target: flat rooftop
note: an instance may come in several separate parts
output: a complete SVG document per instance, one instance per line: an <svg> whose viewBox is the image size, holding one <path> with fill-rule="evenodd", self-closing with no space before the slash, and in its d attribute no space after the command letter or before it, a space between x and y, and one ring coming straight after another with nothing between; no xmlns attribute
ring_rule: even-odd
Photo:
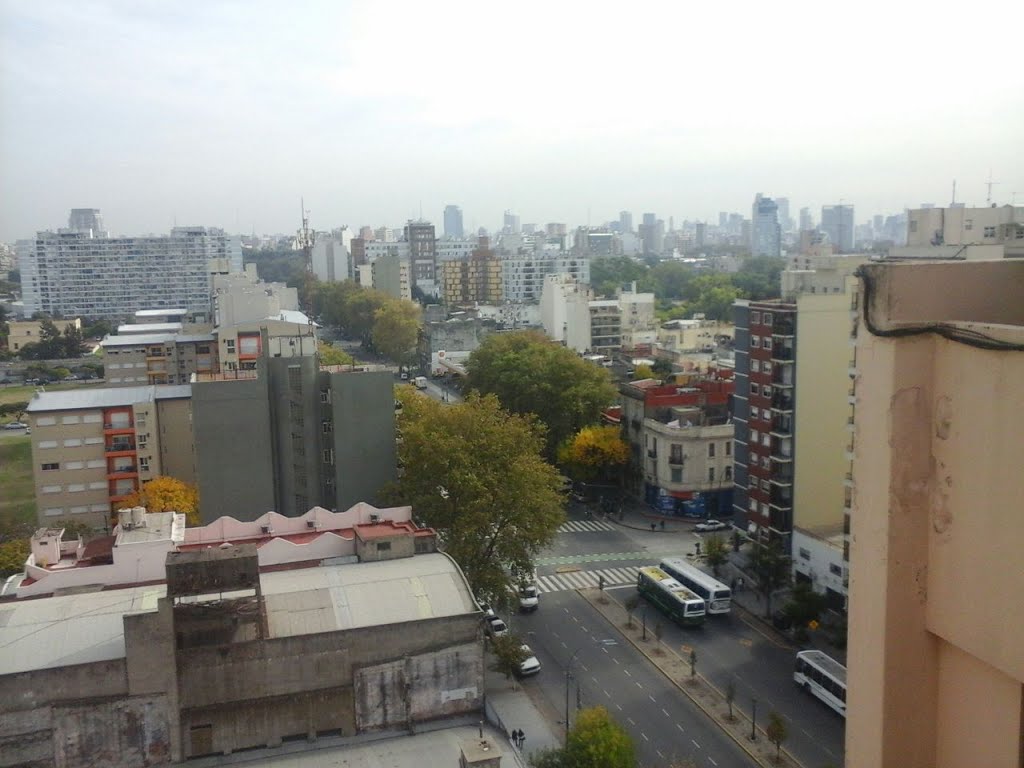
<svg viewBox="0 0 1024 768"><path fill-rule="evenodd" d="M122 406L126 406L163 399L191 398L191 385L182 385L146 385L135 387L109 387L71 390L56 392L41 392L34 395L27 408L27 412L32 413L67 410L82 410Z"/></svg>
<svg viewBox="0 0 1024 768"><path fill-rule="evenodd" d="M170 343L181 343L214 341L215 337L212 333L204 334L161 333L157 334L133 334L110 336L105 337L99 344L103 347L160 345Z"/></svg>
<svg viewBox="0 0 1024 768"><path fill-rule="evenodd" d="M433 553L390 561L323 566L261 573L270 637L285 637L471 614L479 610L458 567L445 554ZM124 614L156 611L158 600L166 595L166 585L159 584L0 603L0 675L125 658L123 618ZM224 593L223 598L240 597L248 593Z"/></svg>

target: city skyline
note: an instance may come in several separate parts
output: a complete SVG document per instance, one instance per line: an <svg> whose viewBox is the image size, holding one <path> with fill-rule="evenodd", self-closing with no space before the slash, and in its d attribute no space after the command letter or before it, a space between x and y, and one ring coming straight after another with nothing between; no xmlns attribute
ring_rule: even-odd
<svg viewBox="0 0 1024 768"><path fill-rule="evenodd" d="M186 6L5 2L0 8L0 168L0 241L11 241L62 225L70 208L99 207L113 234L167 233L174 224L222 227L230 232L292 232L299 226L299 201L303 196L315 227L400 224L421 215L440 225L445 204L463 208L466 233L499 229L506 209L526 223L600 224L618 219L618 211L655 211L661 219L716 221L719 211L746 211L758 189L818 213L823 205L853 204L862 220L926 203L949 204L955 178L958 202L983 206L989 196L998 204L1024 201L1024 157L1016 148L1024 127L1024 90L1007 92L1002 76L979 77L970 66L949 67L948 52L935 39L957 39L960 61L984 61L986 72L1017 71L1011 46L989 46L983 36L967 36L953 15L928 14L922 31L921 8L873 4L829 21L820 5L793 4L791 14L776 6L742 5L738 12L640 3L629 12L646 34L611 25L602 8L521 3L514 13L460 1L424 7L308 4L297 11L269 3ZM765 63L790 75L791 89L748 88L749 73ZM841 83L848 93L844 99L799 100L831 92ZM903 88L902 61L913 62L914 89ZM851 55L866 43L894 57ZM694 32L683 47L667 44L685 29ZM593 105L606 104L596 120Z"/></svg>

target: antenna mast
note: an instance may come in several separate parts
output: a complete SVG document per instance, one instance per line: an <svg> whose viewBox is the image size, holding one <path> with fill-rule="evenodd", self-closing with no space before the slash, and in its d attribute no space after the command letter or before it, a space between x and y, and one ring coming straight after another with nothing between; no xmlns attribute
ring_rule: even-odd
<svg viewBox="0 0 1024 768"><path fill-rule="evenodd" d="M986 204L991 207L992 203L992 188L993 186L1001 183L992 181L992 174L990 168L989 178L987 184L987 195Z"/></svg>
<svg viewBox="0 0 1024 768"><path fill-rule="evenodd" d="M304 206L304 199L300 197L301 215L301 228L298 233L298 245L303 253L304 261L304 292L303 303L312 321L312 289L314 279L312 261L312 252L315 239L315 232L309 229L309 212Z"/></svg>

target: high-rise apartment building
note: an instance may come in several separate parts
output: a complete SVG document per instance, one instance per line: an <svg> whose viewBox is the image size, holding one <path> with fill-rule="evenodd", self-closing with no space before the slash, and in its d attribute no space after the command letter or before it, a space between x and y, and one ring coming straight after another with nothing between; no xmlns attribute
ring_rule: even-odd
<svg viewBox="0 0 1024 768"><path fill-rule="evenodd" d="M633 217L631 212L627 211L621 211L619 215L619 229L620 233L628 233L633 232Z"/></svg>
<svg viewBox="0 0 1024 768"><path fill-rule="evenodd" d="M854 219L854 205L848 205L840 204L823 206L822 208L820 229L827 234L837 253L853 253L855 240Z"/></svg>
<svg viewBox="0 0 1024 768"><path fill-rule="evenodd" d="M115 320L130 317L137 310L148 308L183 308L190 311L204 311L209 307L210 273L224 269L234 272L243 270L240 237L226 235L223 230L203 227L176 227L166 236L122 237L99 237L89 231L38 232L35 239L18 242L18 257L21 270L25 312Z"/></svg>
<svg viewBox="0 0 1024 768"><path fill-rule="evenodd" d="M225 515L249 521L271 509L287 516L301 515L314 506L343 510L360 501L374 502L382 487L396 477L396 455L392 377L390 372L351 371L342 366L321 369L315 356L273 358L263 355L258 369L248 376L234 375L200 376L192 386L192 406L201 515L208 522Z"/></svg>
<svg viewBox="0 0 1024 768"><path fill-rule="evenodd" d="M907 227L906 248L895 250L893 256L929 255L972 260L1024 257L1024 206L1005 205L982 208L953 207L913 209L907 212ZM932 249L944 249L945 253L939 251L932 254Z"/></svg>
<svg viewBox="0 0 1024 768"><path fill-rule="evenodd" d="M32 430L32 458L39 524L45 527L58 518L78 520L98 531L109 530L112 513L144 482L163 474L191 483L195 481L190 389L189 385L120 387L37 393L26 409Z"/></svg>
<svg viewBox="0 0 1024 768"><path fill-rule="evenodd" d="M511 234L519 234L521 231L521 220L519 215L514 213L510 210L506 210L504 213L502 233Z"/></svg>
<svg viewBox="0 0 1024 768"><path fill-rule="evenodd" d="M964 766L1019 766L1024 764L1024 604L1015 597L1024 589L1022 503L1019 445L1024 429L1024 361L1023 262L1014 259L994 261L866 264L861 270L860 310L856 332L855 435L852 481L848 675L845 760L847 768L960 768Z"/></svg>
<svg viewBox="0 0 1024 768"><path fill-rule="evenodd" d="M354 275L354 259L351 254L350 247L352 240L351 233L347 227L343 226L330 232L318 233L311 254L312 268L314 276L322 282L333 282L351 279Z"/></svg>
<svg viewBox="0 0 1024 768"><path fill-rule="evenodd" d="M435 281L436 261L436 240L434 226L427 221L409 221L405 227L404 234L405 240L409 243L411 274L413 287L426 283L432 288Z"/></svg>
<svg viewBox="0 0 1024 768"><path fill-rule="evenodd" d="M494 305L502 303L502 263L498 256L490 249L487 238L480 238L478 246L468 258L444 260L438 263L441 276L442 300L447 305L469 304L478 303Z"/></svg>
<svg viewBox="0 0 1024 768"><path fill-rule="evenodd" d="M664 222L653 213L644 213L642 223L639 228L638 233L641 240L641 245L644 255L659 255L663 252L665 239Z"/></svg>
<svg viewBox="0 0 1024 768"><path fill-rule="evenodd" d="M590 260L589 256L555 250L542 250L513 255L501 256L503 300L520 303L538 303L541 297L545 277L550 274L569 274L575 281L590 284Z"/></svg>
<svg viewBox="0 0 1024 768"><path fill-rule="evenodd" d="M799 216L799 227L800 231L807 231L815 229L814 223L810 208L808 207L804 207L800 209Z"/></svg>
<svg viewBox="0 0 1024 768"><path fill-rule="evenodd" d="M453 205L447 205L444 210L443 221L444 236L447 238L464 238L463 215L462 210L459 206Z"/></svg>
<svg viewBox="0 0 1024 768"><path fill-rule="evenodd" d="M790 208L789 199L785 197L776 197L775 202L777 207L778 221L782 233L787 233L793 230L793 222L790 216Z"/></svg>
<svg viewBox="0 0 1024 768"><path fill-rule="evenodd" d="M777 257L781 255L781 232L778 215L778 208L775 201L758 193L755 197L752 209L750 246L752 256L768 256Z"/></svg>

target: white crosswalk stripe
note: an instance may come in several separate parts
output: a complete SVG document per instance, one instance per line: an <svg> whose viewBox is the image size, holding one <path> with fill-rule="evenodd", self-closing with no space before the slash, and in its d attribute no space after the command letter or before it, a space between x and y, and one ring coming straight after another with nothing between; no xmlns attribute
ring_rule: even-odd
<svg viewBox="0 0 1024 768"><path fill-rule="evenodd" d="M599 521L569 521L558 527L557 532L562 533L575 533L605 531L611 531L616 529L612 524Z"/></svg>
<svg viewBox="0 0 1024 768"><path fill-rule="evenodd" d="M542 576L537 579L538 588L541 593L564 591L598 586L602 576L606 587L635 583L638 569L634 567L625 567L596 570L578 571Z"/></svg>

